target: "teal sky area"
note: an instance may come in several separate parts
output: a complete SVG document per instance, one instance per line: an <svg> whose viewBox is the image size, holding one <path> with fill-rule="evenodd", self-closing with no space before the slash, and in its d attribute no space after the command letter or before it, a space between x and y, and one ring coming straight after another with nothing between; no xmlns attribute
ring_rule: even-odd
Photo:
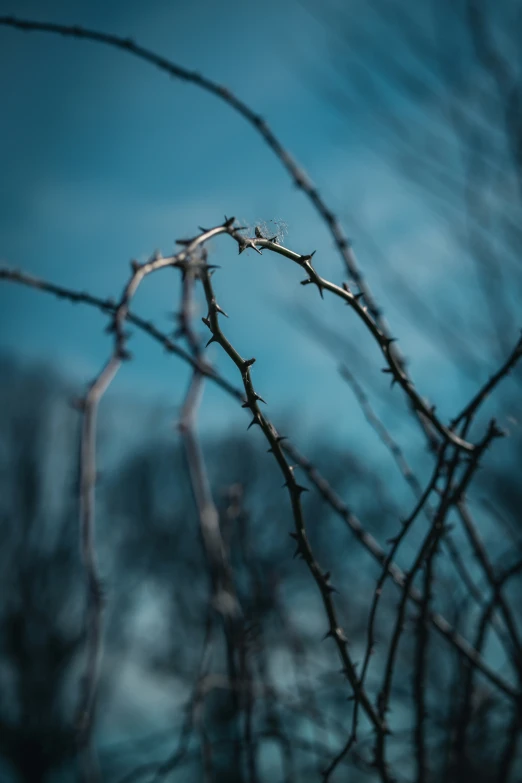
<svg viewBox="0 0 522 783"><path fill-rule="evenodd" d="M258 221L281 221L288 228L284 244L303 254L316 250L316 268L339 284L347 276L324 225L255 131L226 105L195 86L177 81L136 58L96 43L0 28L1 145L0 263L101 297L118 297L127 278L130 259L146 260L156 249L170 254L176 238L194 235L199 225L215 225L231 214L253 227ZM361 266L411 364L419 385L447 418L454 414L476 383L456 376L449 360L403 310L395 298L402 274L435 296L447 270L460 275L452 245L418 195L381 152L382 127L363 102L352 118L337 111L318 88L333 38L304 5L286 0L254 2L19 2L0 2L0 12L43 21L73 24L127 36L179 64L224 84L261 114L314 181L352 239ZM364 431L366 448L373 449L374 440L337 368L340 361L313 340L303 322L308 312L354 347L341 355L375 391L373 402L381 413L405 409L399 389L389 393L377 349L347 308L332 299L320 300L314 286L300 287L302 273L284 258L247 252L240 256L231 242L215 240L210 247L210 262L222 265L214 279L219 301L231 318L223 323L227 335L243 356L256 356L254 380L276 421L289 417L303 437L320 432L356 442ZM0 347L23 358L47 361L81 387L99 371L111 348L100 313L3 282L0 288ZM145 337L134 333L130 346L135 358L122 369L109 394L130 404L161 401L176 416L189 378L189 370ZM133 309L166 331L173 327L168 314L178 305L179 281L167 269L143 283ZM207 432L244 426L244 411L209 383L201 412L201 425ZM235 370L213 345L209 355L227 377L239 384ZM387 250L384 256L374 251L374 240ZM394 434L404 435L404 418Z"/></svg>

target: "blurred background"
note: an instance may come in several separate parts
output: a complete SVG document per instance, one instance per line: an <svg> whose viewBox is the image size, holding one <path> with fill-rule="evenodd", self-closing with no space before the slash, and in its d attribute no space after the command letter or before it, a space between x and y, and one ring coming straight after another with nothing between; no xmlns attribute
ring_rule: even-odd
<svg viewBox="0 0 522 783"><path fill-rule="evenodd" d="M417 387L447 423L508 356L520 335L522 204L522 15L515 0L422 0L414 5L404 0L222 2L2 2L0 13L118 33L224 85L259 112L310 176L347 231L365 277L405 357ZM248 421L238 403L207 382L198 416L198 430L243 609L249 622L247 677L258 683L247 736L233 690L227 687L227 643L215 627L208 642L208 575L177 421L192 371L133 328L130 344L134 360L125 364L100 405L97 530L107 603L105 647L95 735L102 780L316 781L349 736L351 713L332 647L320 641L326 629L318 596L287 535L293 524L279 476L258 428L245 432ZM234 214L244 226L263 225L296 253L311 253L318 273L340 284L348 274L323 223L255 131L221 101L120 51L94 43L0 27L1 145L0 263L77 290L117 299L127 278L130 260L174 251L175 241ZM0 753L5 781L69 781L77 776L72 722L82 664L84 593L77 538L79 414L71 404L101 368L111 348L105 315L2 280L0 291L0 519L2 538ZM376 345L349 309L300 282L303 273L282 256L238 251L224 238L209 245L209 263L221 265L214 278L227 336L242 356L256 356L253 379L275 424L309 457L382 545L411 511L416 499L368 416L370 407L425 486L434 461L398 387L390 389ZM429 742L433 756L427 780L519 781L518 732L507 704L479 680L465 737L455 741L462 715L457 685L464 676L456 654L434 637L430 659ZM470 494L470 505L497 574L521 557L520 420L521 370L515 369L486 403L471 433L478 440L492 415L511 435L494 445ZM339 612L354 655L364 656L368 610L379 569L315 493L304 500L310 539L339 591ZM397 666L392 759L400 779L412 780L412 642L406 638ZM474 637L479 609L450 561L439 559L434 603L469 639ZM165 270L145 281L132 308L163 331L173 333L181 280ZM373 781L370 728L363 723L360 742L331 778ZM477 590L485 584L458 525L453 538ZM399 596L391 585L384 588L379 629L385 637ZM208 358L237 387L241 379L218 345L209 347ZM184 727L203 670L210 677L203 710ZM510 663L494 637L484 647L488 661L509 677ZM420 520L397 559L407 569L425 528ZM516 599L521 587L516 575L505 590ZM195 324L207 310L198 298Z"/></svg>

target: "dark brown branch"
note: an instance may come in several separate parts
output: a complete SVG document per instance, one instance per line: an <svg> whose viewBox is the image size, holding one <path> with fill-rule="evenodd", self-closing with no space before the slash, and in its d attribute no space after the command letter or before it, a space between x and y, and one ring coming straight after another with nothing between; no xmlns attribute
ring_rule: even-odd
<svg viewBox="0 0 522 783"><path fill-rule="evenodd" d="M382 566L386 561L386 554L374 537L367 533L359 520L351 511L313 464L294 446L287 439L281 443L284 452L303 470L325 501L343 521L370 555ZM480 670L485 677L508 696L518 699L517 691L506 681L492 670L468 642L438 613L430 613L430 621L441 635L458 650L459 654ZM90 304L114 316L117 306L113 301L100 299L81 292L75 292L14 270L0 268L0 278L38 289L72 301ZM150 323L128 312L128 320L151 336L168 351L178 356L195 368L199 368L203 374L218 385L237 401L246 402L244 394L226 381L214 370L206 365L201 366L186 352L177 346L165 335ZM393 562L388 565L388 572L394 583L402 590L405 583L405 573ZM421 595L413 586L408 592L409 599L420 605Z"/></svg>
<svg viewBox="0 0 522 783"><path fill-rule="evenodd" d="M297 545L297 553L306 563L311 574L319 589L329 624L329 629L326 635L334 640L343 664L343 671L353 690L355 698L360 701L362 707L378 733L386 731L384 723L378 720L374 709L357 676L354 665L348 653L347 640L338 622L332 596L333 589L329 581L329 574L323 573L313 554L306 532L301 502L301 496L305 489L296 480L293 467L287 462L281 444L281 437L273 425L261 412L258 402L263 401L254 389L250 369L256 359L243 359L222 332L218 317L221 310L217 303L208 269L202 268L200 273L208 306L208 317L203 319L212 334L211 342L217 342L232 360L240 372L248 402L243 405L252 413L253 418L249 426L259 425L269 445L269 450L273 455L285 480L284 485L288 490L295 526L295 533L291 534Z"/></svg>
<svg viewBox="0 0 522 783"><path fill-rule="evenodd" d="M359 293L364 299L369 314L387 342L386 357L393 369L393 377L402 385L400 378L406 377L404 359L392 339L381 309L377 304L359 269L354 252L336 216L326 203L303 169L299 166L269 127L265 120L225 87L196 72L184 68L140 46L130 39L73 26L23 20L10 16L0 17L0 25L16 28L25 31L38 31L91 40L125 51L154 65L172 76L196 85L222 100L247 121L267 144L287 171L295 184L308 198L330 232L347 270ZM435 427L446 438L449 434L436 426L432 410L429 414L421 398L416 399L410 394L410 406L416 414L422 414L419 420L427 437L433 439L429 424Z"/></svg>

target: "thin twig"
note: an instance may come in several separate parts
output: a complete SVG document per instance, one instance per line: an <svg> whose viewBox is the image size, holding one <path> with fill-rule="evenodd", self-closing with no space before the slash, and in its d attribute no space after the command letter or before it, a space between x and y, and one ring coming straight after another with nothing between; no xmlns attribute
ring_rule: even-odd
<svg viewBox="0 0 522 783"><path fill-rule="evenodd" d="M0 25L16 28L25 31L39 31L95 41L127 52L154 65L174 77L193 84L221 99L248 122L266 143L289 174L296 186L303 191L330 232L351 279L366 303L366 307L378 330L388 342L386 354L396 380L407 378L404 359L391 337L380 307L376 304L371 291L360 271L351 245L334 213L328 206L304 170L293 159L263 118L237 97L227 88L198 73L184 68L137 44L131 39L86 29L76 25L72 26L18 19L12 16L0 17ZM422 400L409 394L410 407L415 413L429 441L436 447L429 425L433 426L445 437L449 436L435 425L434 411L426 417L427 406L417 407Z"/></svg>
<svg viewBox="0 0 522 783"><path fill-rule="evenodd" d="M89 389L80 406L83 414L80 456L80 506L79 519L81 551L87 587L86 648L86 666L82 681L76 717L77 739L80 755L86 760L82 768L86 783L95 783L99 778L94 751L90 748L95 714L95 706L101 665L103 638L102 616L104 603L103 591L98 569L95 542L95 498L96 472L96 421L99 402L118 370L119 362L115 357L111 357Z"/></svg>
<svg viewBox="0 0 522 783"><path fill-rule="evenodd" d="M348 527L359 542L381 567L386 561L386 553L373 536L366 531L357 517L337 494L311 461L304 456L287 438L280 443L283 450L304 472L326 502ZM435 612L430 612L430 621L441 636L456 649L462 657L478 668L489 681L511 698L518 700L518 692L513 686L491 669L476 651L451 625L443 616ZM206 365L199 366L190 354L177 346L163 333L150 323L129 312L127 316L129 321L151 336L169 352L178 356L193 367L198 369L232 397L243 404L247 401L243 393L223 378L212 368ZM74 302L83 302L113 315L117 307L113 301L100 299L81 292L75 292L15 270L0 268L0 278L44 291ZM390 577L399 589L404 589L405 575L396 563L390 562L387 568ZM408 598L419 605L423 598L413 585L408 591Z"/></svg>
<svg viewBox="0 0 522 783"><path fill-rule="evenodd" d="M360 701L363 708L378 733L386 731L384 723L378 720L374 709L358 678L347 648L347 640L338 622L332 596L333 589L329 581L330 575L322 571L314 556L306 532L301 502L301 496L305 489L296 480L293 467L288 464L281 446L281 437L273 425L262 413L259 406L259 401L263 401L253 387L250 368L256 359L243 359L222 332L218 318L221 309L217 303L208 269L201 269L200 273L208 306L208 316L203 320L212 333L211 342L218 342L240 371L248 401L243 405L251 411L253 418L249 426L259 425L270 446L269 451L274 455L285 481L284 485L288 490L296 532L291 534L297 545L297 554L304 559L313 578L319 589L329 624L329 629L326 635L334 640L343 664L343 671L353 690L355 698Z"/></svg>

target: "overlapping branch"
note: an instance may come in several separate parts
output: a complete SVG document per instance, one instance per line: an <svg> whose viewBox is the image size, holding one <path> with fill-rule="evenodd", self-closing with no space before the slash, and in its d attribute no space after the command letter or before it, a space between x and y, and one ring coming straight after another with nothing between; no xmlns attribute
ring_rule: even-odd
<svg viewBox="0 0 522 783"><path fill-rule="evenodd" d="M281 443L281 448L304 473L325 501L347 526L358 541L378 564L384 567L392 580L400 589L404 589L406 578L404 573L396 563L389 561L386 553L373 536L367 532L357 517L335 491L314 465L286 438ZM482 673L491 682L504 693L514 699L518 699L518 692L513 686L494 671L477 652L451 625L443 616L436 612L430 612L429 619L437 632L457 649L459 653ZM211 380L235 399L245 403L245 394L230 384L213 369L205 364L201 366L192 357L151 324L128 312L128 320L152 337L169 352L178 356L193 367L198 368ZM113 315L117 305L113 302L63 288L18 271L0 268L0 278L44 291L74 302L81 301L94 306ZM412 585L407 591L409 599L420 606L422 602L422 594Z"/></svg>

